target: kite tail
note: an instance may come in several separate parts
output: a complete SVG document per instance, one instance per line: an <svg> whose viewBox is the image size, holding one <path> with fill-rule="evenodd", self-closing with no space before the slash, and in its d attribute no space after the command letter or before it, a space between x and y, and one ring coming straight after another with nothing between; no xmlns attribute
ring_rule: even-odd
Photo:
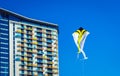
<svg viewBox="0 0 120 76"><path fill-rule="evenodd" d="M79 54L82 53L84 58L84 60L88 59L88 58L85 53L81 48L77 55L77 59L79 59Z"/></svg>
<svg viewBox="0 0 120 76"><path fill-rule="evenodd" d="M83 50L81 48L81 51L85 60L88 59L88 58Z"/></svg>
<svg viewBox="0 0 120 76"><path fill-rule="evenodd" d="M77 59L79 59L79 52L77 55Z"/></svg>

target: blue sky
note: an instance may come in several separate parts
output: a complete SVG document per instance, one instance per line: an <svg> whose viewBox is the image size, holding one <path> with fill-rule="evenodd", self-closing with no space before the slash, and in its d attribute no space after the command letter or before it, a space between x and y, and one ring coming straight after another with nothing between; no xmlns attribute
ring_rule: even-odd
<svg viewBox="0 0 120 76"><path fill-rule="evenodd" d="M120 1L114 0L0 0L0 7L7 9L25 16L36 19L55 23L59 25L59 32L60 30L59 37L59 52L60 76L120 76L120 49L119 51L120 45ZM80 27L80 26L86 28L90 33L91 34L87 37L84 49L89 59L83 62L82 60L76 58L77 53L77 49L72 37L72 33ZM82 58L82 55L79 57Z"/></svg>

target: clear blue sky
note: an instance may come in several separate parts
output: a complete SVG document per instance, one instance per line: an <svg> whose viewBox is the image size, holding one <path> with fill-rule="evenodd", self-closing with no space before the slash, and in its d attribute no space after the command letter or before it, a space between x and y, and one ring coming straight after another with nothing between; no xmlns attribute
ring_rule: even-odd
<svg viewBox="0 0 120 76"><path fill-rule="evenodd" d="M36 19L55 23L59 25L59 31L60 29L59 38L59 52L60 72L60 76L109 76L120 76L120 2L116 0L0 0L0 7L7 9L25 16ZM75 45L71 34L81 26L87 29L90 33L90 34L87 38L84 49L89 59L85 61L84 69L83 68L83 63L84 62L79 59L77 61L76 57L77 53L77 49ZM84 70L84 74L83 75L83 70Z"/></svg>

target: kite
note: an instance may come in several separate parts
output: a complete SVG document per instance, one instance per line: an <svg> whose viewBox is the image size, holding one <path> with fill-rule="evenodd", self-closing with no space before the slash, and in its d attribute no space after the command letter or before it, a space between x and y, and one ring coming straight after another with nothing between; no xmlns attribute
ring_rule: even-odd
<svg viewBox="0 0 120 76"><path fill-rule="evenodd" d="M75 43L78 49L78 56L79 58L79 54L82 53L82 54L84 58L84 59L88 59L88 58L83 50L84 45L87 35L88 37L89 32L83 28L81 26L79 29L75 31L72 35Z"/></svg>

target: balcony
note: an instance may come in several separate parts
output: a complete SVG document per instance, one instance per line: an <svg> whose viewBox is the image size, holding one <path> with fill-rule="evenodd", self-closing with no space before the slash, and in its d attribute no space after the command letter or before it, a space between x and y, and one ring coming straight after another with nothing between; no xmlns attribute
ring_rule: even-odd
<svg viewBox="0 0 120 76"><path fill-rule="evenodd" d="M30 28L26 28L26 30L32 31L34 29L32 28L28 27Z"/></svg>
<svg viewBox="0 0 120 76"><path fill-rule="evenodd" d="M22 36L17 34L16 33L15 38L21 38Z"/></svg>
<svg viewBox="0 0 120 76"><path fill-rule="evenodd" d="M47 73L53 73L52 70L47 70Z"/></svg>
<svg viewBox="0 0 120 76"><path fill-rule="evenodd" d="M44 72L44 70L38 69L37 72Z"/></svg>
<svg viewBox="0 0 120 76"><path fill-rule="evenodd" d="M58 70L53 70L53 72L54 74L58 74Z"/></svg>
<svg viewBox="0 0 120 76"><path fill-rule="evenodd" d="M25 52L32 53L32 50L28 50Z"/></svg>
<svg viewBox="0 0 120 76"><path fill-rule="evenodd" d="M35 36L42 37L42 34L38 34Z"/></svg>
<svg viewBox="0 0 120 76"><path fill-rule="evenodd" d="M32 64L27 64L27 66L32 66Z"/></svg>
<svg viewBox="0 0 120 76"><path fill-rule="evenodd" d="M49 60L50 59L46 56L36 56L36 58L45 59Z"/></svg>
<svg viewBox="0 0 120 76"><path fill-rule="evenodd" d="M47 32L45 33L51 35L51 32Z"/></svg>
<svg viewBox="0 0 120 76"><path fill-rule="evenodd" d="M51 53L47 53L47 56L54 56L54 54L53 53L49 54Z"/></svg>
<svg viewBox="0 0 120 76"><path fill-rule="evenodd" d="M55 52L51 49L47 49L46 51L51 52Z"/></svg>
<svg viewBox="0 0 120 76"><path fill-rule="evenodd" d="M42 37L46 38L47 36L46 35L42 35Z"/></svg>
<svg viewBox="0 0 120 76"><path fill-rule="evenodd" d="M48 62L46 63L48 64L53 64L55 63L50 61Z"/></svg>
<svg viewBox="0 0 120 76"><path fill-rule="evenodd" d="M32 73L28 73L27 76L32 76Z"/></svg>
<svg viewBox="0 0 120 76"><path fill-rule="evenodd" d="M42 33L42 30L38 30L35 32L39 32Z"/></svg>
<svg viewBox="0 0 120 76"><path fill-rule="evenodd" d="M45 68L55 69L58 69L58 67L54 66L49 66Z"/></svg>
<svg viewBox="0 0 120 76"><path fill-rule="evenodd" d="M42 30L42 33L46 34L46 31L44 30Z"/></svg>
<svg viewBox="0 0 120 76"><path fill-rule="evenodd" d="M45 50L41 47L37 47L37 50Z"/></svg>
<svg viewBox="0 0 120 76"><path fill-rule="evenodd" d="M52 39L52 36L48 36L46 37Z"/></svg>
<svg viewBox="0 0 120 76"><path fill-rule="evenodd" d="M27 70L27 68L21 68L18 70Z"/></svg>
<svg viewBox="0 0 120 76"><path fill-rule="evenodd" d="M28 61L27 58L21 58L21 61Z"/></svg>
<svg viewBox="0 0 120 76"><path fill-rule="evenodd" d="M37 40L37 38L35 37L33 37L32 40Z"/></svg>
<svg viewBox="0 0 120 76"><path fill-rule="evenodd" d="M33 50L32 53L36 54L39 53L35 50Z"/></svg>
<svg viewBox="0 0 120 76"><path fill-rule="evenodd" d="M24 29L24 27L20 26L21 27L17 27L17 29Z"/></svg>
<svg viewBox="0 0 120 76"><path fill-rule="evenodd" d="M49 47L52 47L52 45L50 44L46 45Z"/></svg>
<svg viewBox="0 0 120 76"><path fill-rule="evenodd" d="M24 44L17 44L18 47L24 47Z"/></svg>
<svg viewBox="0 0 120 76"><path fill-rule="evenodd" d="M32 35L34 34L32 32L29 32L25 34Z"/></svg>
<svg viewBox="0 0 120 76"><path fill-rule="evenodd" d="M33 67L37 67L38 65L37 64L33 64Z"/></svg>
<svg viewBox="0 0 120 76"><path fill-rule="evenodd" d="M16 30L17 33L22 33L22 30Z"/></svg>
<svg viewBox="0 0 120 76"><path fill-rule="evenodd" d="M38 65L37 67L41 68L45 67L43 65Z"/></svg>
<svg viewBox="0 0 120 76"><path fill-rule="evenodd" d="M32 42L32 44L37 45L39 43L37 42Z"/></svg>
<svg viewBox="0 0 120 76"><path fill-rule="evenodd" d="M16 33L19 33L26 34L26 32L21 30L16 30Z"/></svg>
<svg viewBox="0 0 120 76"><path fill-rule="evenodd" d="M19 52L21 52L23 50L20 48L16 50Z"/></svg>
<svg viewBox="0 0 120 76"><path fill-rule="evenodd" d="M32 57L32 55L26 54L24 55L18 55L21 56L28 57Z"/></svg>
<svg viewBox="0 0 120 76"><path fill-rule="evenodd" d="M27 40L24 39L23 42L26 43L27 43Z"/></svg>

